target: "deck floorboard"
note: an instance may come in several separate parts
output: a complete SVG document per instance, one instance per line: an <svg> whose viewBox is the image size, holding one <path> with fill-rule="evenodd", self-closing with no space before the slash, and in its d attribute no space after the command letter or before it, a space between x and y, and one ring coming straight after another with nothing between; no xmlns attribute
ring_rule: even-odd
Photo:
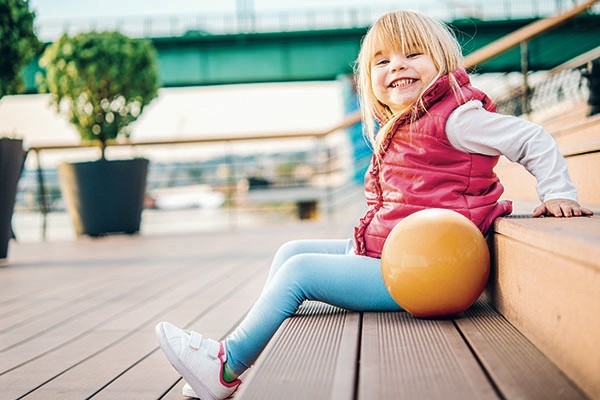
<svg viewBox="0 0 600 400"><path fill-rule="evenodd" d="M274 252L284 241L301 238L346 238L352 231L326 222L298 222L273 226L187 234L115 236L94 239L86 238L63 242L11 243L10 264L0 268L0 400L65 399L181 399L182 380L159 350L153 329L157 321L166 320L216 339L223 338L243 317L260 293ZM355 313L310 303L298 315L285 323L263 354L273 360L258 369L251 368L247 375L249 385L236 398L262 398L269 393L281 393L286 398L291 398L290 385L294 383L294 398L352 399L397 398L400 392L408 398L446 398L477 399L519 396L531 398L517 389L531 385L520 381L530 372L541 377L534 382L547 399L565 386L564 376L555 369L544 370L548 361L495 312L490 326L486 308L477 308L457 320L420 320L403 313ZM521 355L528 359L512 361L514 348L526 349ZM502 370L510 362L524 364L521 370ZM569 398L579 398L580 392L567 386ZM547 379L561 381L554 386L542 387ZM511 332L495 336L498 326ZM282 372L285 379L276 381ZM285 363L287 370L278 370Z"/></svg>
<svg viewBox="0 0 600 400"><path fill-rule="evenodd" d="M9 265L0 268L0 399L143 399L180 398L181 380L159 351L153 329L157 322L165 320L200 331L208 337L223 338L242 317L261 291L274 252L284 241L304 237L338 237L324 224L292 223L275 227L164 235L117 235L94 239L84 237L73 241L28 243L11 243Z"/></svg>

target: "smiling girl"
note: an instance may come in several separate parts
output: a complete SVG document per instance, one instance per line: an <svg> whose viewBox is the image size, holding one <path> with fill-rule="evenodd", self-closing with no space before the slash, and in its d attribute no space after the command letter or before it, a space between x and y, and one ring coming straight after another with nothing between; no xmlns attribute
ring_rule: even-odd
<svg viewBox="0 0 600 400"><path fill-rule="evenodd" d="M188 383L184 388L184 394L205 399L224 399L231 395L241 383L238 376L251 366L285 319L294 314L304 300L317 300L354 311L401 311L384 285L381 269L381 252L388 234L399 221L417 211L428 208L445 208L464 214L485 234L496 217L511 213L512 202L500 199L503 189L493 169L501 155L520 163L536 177L541 203L533 212L533 216L549 215L559 217L590 215L591 211L578 205L576 191L570 180L565 162L550 135L539 126L515 117L496 114L493 102L486 94L472 86L465 70L459 45L451 31L440 22L415 12L398 11L384 15L370 29L362 43L356 74L367 136L373 144L374 154L365 179L365 192L368 210L355 229L353 239L327 240L298 240L285 243L276 253L263 291L245 318L224 341L215 341L165 322L156 325L156 335L167 358Z"/></svg>

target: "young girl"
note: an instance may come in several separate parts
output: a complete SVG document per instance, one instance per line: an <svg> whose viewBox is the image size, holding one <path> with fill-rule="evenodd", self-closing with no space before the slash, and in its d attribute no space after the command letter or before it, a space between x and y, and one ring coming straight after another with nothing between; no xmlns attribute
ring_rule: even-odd
<svg viewBox="0 0 600 400"><path fill-rule="evenodd" d="M384 15L370 29L363 41L357 64L357 82L368 135L373 144L374 154L365 179L365 191L368 209L356 228L353 240L300 240L286 243L275 254L263 292L240 325L222 342L207 339L195 332L184 331L166 322L157 324L156 333L165 355L190 386L184 387L184 392L204 399L224 399L231 395L242 382L237 377L252 365L284 320L295 313L303 300L317 300L354 311L401 311L384 286L379 258L385 239L398 221L418 210L435 207L454 210L468 217L485 233L496 217L509 214L512 208L510 201L499 201L503 189L492 169L501 155L520 163L537 178L537 189L542 202L533 212L533 216L549 216L564 217L590 215L591 211L580 206L565 164L551 136L539 126L515 117L496 114L491 100L482 92L472 86L462 64L461 49L451 31L439 22L416 12L398 11ZM381 128L376 133L375 120Z"/></svg>

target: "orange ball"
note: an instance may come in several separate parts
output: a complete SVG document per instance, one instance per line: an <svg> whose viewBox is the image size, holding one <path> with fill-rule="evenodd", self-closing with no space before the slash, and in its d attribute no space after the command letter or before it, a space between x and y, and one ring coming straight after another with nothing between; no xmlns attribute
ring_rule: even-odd
<svg viewBox="0 0 600 400"><path fill-rule="evenodd" d="M390 233L383 247L381 258L381 267L385 284L392 297L403 309L418 317L429 318L450 316L464 311L472 305L484 290L489 276L490 266L489 250L484 236L474 223L464 216L454 211L433 208L419 211L400 221Z"/></svg>

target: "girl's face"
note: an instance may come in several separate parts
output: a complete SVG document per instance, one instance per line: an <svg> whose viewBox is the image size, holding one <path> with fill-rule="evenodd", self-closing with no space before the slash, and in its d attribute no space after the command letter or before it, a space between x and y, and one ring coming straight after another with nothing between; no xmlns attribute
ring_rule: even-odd
<svg viewBox="0 0 600 400"><path fill-rule="evenodd" d="M418 52L406 54L396 50L385 50L375 54L372 60L371 69L371 83L374 94L379 101L389 107L392 112L402 112L416 102L427 87L436 78L438 71L430 55Z"/></svg>

